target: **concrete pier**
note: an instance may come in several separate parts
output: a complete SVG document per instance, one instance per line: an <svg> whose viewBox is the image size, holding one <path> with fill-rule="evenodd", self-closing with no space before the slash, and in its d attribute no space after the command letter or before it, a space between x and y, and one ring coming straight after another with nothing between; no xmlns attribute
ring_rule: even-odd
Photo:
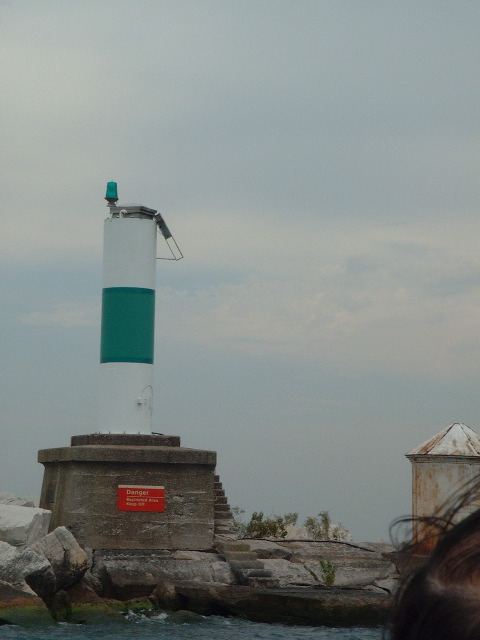
<svg viewBox="0 0 480 640"><path fill-rule="evenodd" d="M50 530L62 525L67 527L82 546L94 549L179 549L202 550L209 549L213 546L216 452L183 448L178 437L144 434L92 434L72 437L72 446L40 450L37 460L45 466L45 470L40 502L41 507L52 511ZM153 507L132 497L130 506L121 505L121 494L125 487L134 487L130 493L148 496L163 493L162 503L156 498L149 499Z"/></svg>

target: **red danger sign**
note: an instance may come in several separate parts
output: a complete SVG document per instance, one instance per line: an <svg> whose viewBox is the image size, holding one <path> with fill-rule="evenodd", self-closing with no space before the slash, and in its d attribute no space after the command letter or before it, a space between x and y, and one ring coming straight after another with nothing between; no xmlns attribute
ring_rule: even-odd
<svg viewBox="0 0 480 640"><path fill-rule="evenodd" d="M118 511L164 512L164 498L165 490L163 486L118 485Z"/></svg>

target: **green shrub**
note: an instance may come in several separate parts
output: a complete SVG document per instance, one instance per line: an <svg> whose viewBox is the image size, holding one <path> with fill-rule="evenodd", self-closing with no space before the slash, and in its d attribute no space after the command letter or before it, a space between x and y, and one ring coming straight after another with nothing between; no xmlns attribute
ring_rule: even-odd
<svg viewBox="0 0 480 640"><path fill-rule="evenodd" d="M314 539L321 540L335 540L342 541L350 539L350 532L341 524L333 525L328 511L321 511L317 517L309 517L304 521L304 526L309 536Z"/></svg>
<svg viewBox="0 0 480 640"><path fill-rule="evenodd" d="M254 512L249 523L246 525L244 537L259 539L266 538L285 538L287 534L283 517L274 515L273 517L264 519L264 515L263 512Z"/></svg>
<svg viewBox="0 0 480 640"><path fill-rule="evenodd" d="M326 560L320 560L320 564L322 569L322 578L326 586L333 586L335 581L336 573L336 567L333 566L330 561Z"/></svg>
<svg viewBox="0 0 480 640"><path fill-rule="evenodd" d="M290 527L290 534L302 538L306 535L300 530L295 530L298 518L298 512L287 513L282 516L275 514L270 517L265 517L263 512L254 512L247 523L244 518L245 511L236 505L232 510L234 522L238 537L261 538L286 538L289 532L286 527ZM333 524L328 511L322 511L315 517L308 517L304 522L303 527L308 537L317 540L331 540L346 541L351 540L350 532L340 524Z"/></svg>
<svg viewBox="0 0 480 640"><path fill-rule="evenodd" d="M298 512L292 512L290 513L285 514L282 516L285 527L286 526L290 526L294 527L297 523L298 517Z"/></svg>

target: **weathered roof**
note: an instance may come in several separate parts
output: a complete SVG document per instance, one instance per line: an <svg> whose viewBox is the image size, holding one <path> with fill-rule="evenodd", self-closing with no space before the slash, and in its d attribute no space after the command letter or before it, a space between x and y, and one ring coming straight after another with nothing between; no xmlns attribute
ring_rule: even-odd
<svg viewBox="0 0 480 640"><path fill-rule="evenodd" d="M406 454L407 456L422 455L449 455L480 456L480 437L466 425L461 423L454 423L449 426L433 437Z"/></svg>

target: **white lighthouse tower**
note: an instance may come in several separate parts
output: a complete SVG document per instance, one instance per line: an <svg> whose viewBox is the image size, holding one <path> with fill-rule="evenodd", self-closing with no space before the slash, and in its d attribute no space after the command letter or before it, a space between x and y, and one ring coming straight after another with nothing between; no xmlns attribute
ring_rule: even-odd
<svg viewBox="0 0 480 640"><path fill-rule="evenodd" d="M100 396L99 433L132 433L150 434L152 430L152 407L153 383L155 294L157 226L165 236L171 237L158 211L139 205L117 205L117 183L108 182L106 197L111 214L104 222L104 253L100 364Z"/></svg>
<svg viewBox="0 0 480 640"><path fill-rule="evenodd" d="M96 431L71 436L71 445L39 450L38 460L45 468L39 506L51 511L50 530L60 526L66 526L82 546L97 550L121 551L122 556L132 550L206 550L212 548L215 533L232 535L233 519L219 479L215 474L216 452L180 447L180 436L152 433L152 401L154 346L155 286L157 231L164 236L172 257L163 258L177 260L184 257L159 212L141 205L117 205L117 183L108 182L106 197L110 213L104 224L104 255L100 363L100 415Z"/></svg>

